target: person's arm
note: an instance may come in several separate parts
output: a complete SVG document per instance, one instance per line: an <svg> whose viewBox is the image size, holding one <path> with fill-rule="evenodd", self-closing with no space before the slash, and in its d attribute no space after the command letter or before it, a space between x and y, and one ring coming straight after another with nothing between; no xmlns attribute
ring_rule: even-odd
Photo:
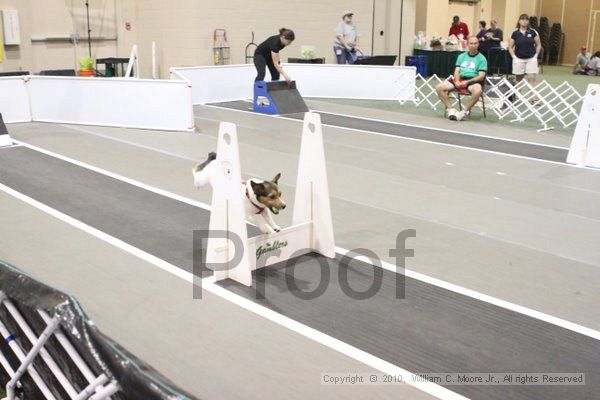
<svg viewBox="0 0 600 400"><path fill-rule="evenodd" d="M464 86L467 86L468 84L475 83L480 83L484 81L486 76L486 72L482 71L479 71L477 76L476 76L465 81L464 82Z"/></svg>
<svg viewBox="0 0 600 400"><path fill-rule="evenodd" d="M351 50L351 48L348 44L344 37L344 35L337 35L338 38L342 44L347 50Z"/></svg>
<svg viewBox="0 0 600 400"><path fill-rule="evenodd" d="M511 36L510 42L509 40L508 50L511 56L514 58L516 57L515 54L515 42L513 38Z"/></svg>
<svg viewBox="0 0 600 400"><path fill-rule="evenodd" d="M355 49L360 50L360 36L357 32L356 37Z"/></svg>
<svg viewBox="0 0 600 400"><path fill-rule="evenodd" d="M278 72L284 77L286 81L290 81L292 80L284 71L280 64L280 57L279 53L278 53L271 51L271 53L274 65Z"/></svg>
<svg viewBox="0 0 600 400"><path fill-rule="evenodd" d="M536 48L536 58L538 58L540 53L542 49L541 40L540 41L539 35L536 35L534 39L535 44Z"/></svg>
<svg viewBox="0 0 600 400"><path fill-rule="evenodd" d="M491 40L495 41L500 42L503 40L503 34L502 30L498 30L499 36L495 36L493 32L492 35Z"/></svg>
<svg viewBox="0 0 600 400"><path fill-rule="evenodd" d="M468 39L470 33L469 30L468 26L465 22L464 24L465 30L465 35L464 39Z"/></svg>
<svg viewBox="0 0 600 400"><path fill-rule="evenodd" d="M460 66L457 66L454 71L454 73L453 78L455 87L461 88L460 87L466 86L466 83L464 86L460 81Z"/></svg>

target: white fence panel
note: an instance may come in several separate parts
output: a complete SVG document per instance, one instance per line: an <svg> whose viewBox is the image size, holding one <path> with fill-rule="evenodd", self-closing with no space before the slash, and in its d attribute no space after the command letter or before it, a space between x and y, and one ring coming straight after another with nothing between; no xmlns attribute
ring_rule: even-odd
<svg viewBox="0 0 600 400"><path fill-rule="evenodd" d="M297 83L298 89L302 96L307 97L382 100L413 100L415 92L415 83L416 67L352 65L322 64L284 64L284 69Z"/></svg>
<svg viewBox="0 0 600 400"><path fill-rule="evenodd" d="M415 67L383 66L369 66L326 64L283 64L285 70L297 83L300 93L305 97L387 100L413 100L415 91ZM254 65L232 65L228 66L215 66L180 68L171 68L171 80L183 79L187 80L192 84L193 104L202 104L251 99L253 95L253 88L256 71Z"/></svg>
<svg viewBox="0 0 600 400"><path fill-rule="evenodd" d="M29 87L32 117L34 121L52 122L165 130L185 130L190 131L194 129L193 109L191 103L191 88L188 82L172 80L150 80L123 78L108 79L104 78L89 78L42 76L30 76Z"/></svg>
<svg viewBox="0 0 600 400"><path fill-rule="evenodd" d="M192 101L193 105L221 102L252 99L253 93L253 86L256 75L256 71L254 65L249 64L239 65L213 66L199 67L171 68L171 80L185 79L192 84Z"/></svg>
<svg viewBox="0 0 600 400"><path fill-rule="evenodd" d="M28 76L19 76L17 77L0 77L0 113L2 114L4 122L30 122L32 118L31 117L29 102L29 97L27 89L27 82Z"/></svg>

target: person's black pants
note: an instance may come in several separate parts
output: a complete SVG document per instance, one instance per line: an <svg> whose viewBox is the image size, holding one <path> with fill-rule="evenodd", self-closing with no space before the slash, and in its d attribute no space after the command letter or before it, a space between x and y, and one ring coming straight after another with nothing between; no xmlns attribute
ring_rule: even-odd
<svg viewBox="0 0 600 400"><path fill-rule="evenodd" d="M279 80L280 76L279 72L276 68L272 60L267 61L262 55L254 54L254 64L257 70L257 76L254 81L264 81L266 73L266 68L268 67L271 77L272 81Z"/></svg>

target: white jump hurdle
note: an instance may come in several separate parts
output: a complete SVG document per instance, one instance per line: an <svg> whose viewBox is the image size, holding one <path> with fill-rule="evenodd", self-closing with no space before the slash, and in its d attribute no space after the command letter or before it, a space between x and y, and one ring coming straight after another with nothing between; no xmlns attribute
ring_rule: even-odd
<svg viewBox="0 0 600 400"><path fill-rule="evenodd" d="M230 278L248 286L252 285L252 270L268 266L310 252L315 252L330 258L335 257L335 247L324 152L320 114L305 113L301 143L292 226L272 234L264 234L248 239L241 186L241 172L236 125L231 123L221 123L218 140L215 176L213 183L212 210L209 227L211 232L222 231L228 232L227 238L209 237L207 245L206 261L208 265L218 263L223 266L215 274L216 281ZM242 249L236 249L233 241L229 239L229 233L237 235L241 240ZM242 252L240 261L236 262L240 255L234 251Z"/></svg>
<svg viewBox="0 0 600 400"><path fill-rule="evenodd" d="M2 115L0 112L0 147L12 146L12 142L2 117Z"/></svg>
<svg viewBox="0 0 600 400"><path fill-rule="evenodd" d="M578 165L600 168L600 84L590 84L587 89L582 106L566 162Z"/></svg>

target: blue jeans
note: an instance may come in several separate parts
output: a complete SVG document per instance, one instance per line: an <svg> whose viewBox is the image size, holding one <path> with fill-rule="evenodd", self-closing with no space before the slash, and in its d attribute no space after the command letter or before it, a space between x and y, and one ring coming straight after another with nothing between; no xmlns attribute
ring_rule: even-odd
<svg viewBox="0 0 600 400"><path fill-rule="evenodd" d="M356 60L357 57L356 54L351 52L344 47L336 46L334 46L334 53L336 56L338 65L339 64L353 64Z"/></svg>

